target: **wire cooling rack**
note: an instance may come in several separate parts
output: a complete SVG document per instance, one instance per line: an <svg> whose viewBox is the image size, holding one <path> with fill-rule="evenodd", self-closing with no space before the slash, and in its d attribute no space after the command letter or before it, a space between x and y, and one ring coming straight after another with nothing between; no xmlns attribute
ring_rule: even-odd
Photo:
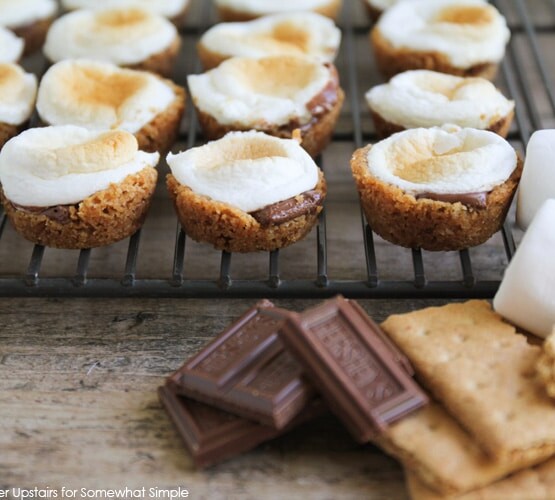
<svg viewBox="0 0 555 500"><path fill-rule="evenodd" d="M243 255L218 252L207 245L193 242L179 226L163 184L167 167L161 166L161 177L151 212L143 229L125 241L108 247L75 251L49 249L26 242L12 230L3 213L0 222L0 296L103 297L325 297L340 293L348 297L364 298L448 298L491 297L497 289L504 269L514 252L520 234L512 227L513 213L509 214L502 231L483 246L457 252L424 252L418 249L407 250L383 241L372 232L360 209L355 187L348 170L350 155L354 149L375 141L374 130L363 97L366 90L382 81L376 69L368 40L370 26L360 1L346 0L339 24L343 33L342 47L337 63L347 99L331 145L318 161L328 177L330 195L316 229L307 239L281 251ZM535 129L555 126L555 94L553 84L555 69L555 0L498 0L493 2L508 19L512 37L496 83L516 102L516 119L508 139L521 151ZM217 20L211 2L197 0L193 4L188 23L182 33L183 48L175 79L184 86L187 74L201 72L195 48L199 36ZM194 111L189 102L176 152L202 143ZM44 63L36 58L25 62L28 67L40 68Z"/></svg>

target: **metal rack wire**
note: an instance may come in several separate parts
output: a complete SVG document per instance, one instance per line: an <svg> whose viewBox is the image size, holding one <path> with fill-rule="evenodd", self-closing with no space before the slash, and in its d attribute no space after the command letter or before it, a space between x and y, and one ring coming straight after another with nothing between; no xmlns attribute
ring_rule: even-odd
<svg viewBox="0 0 555 500"><path fill-rule="evenodd" d="M223 297L325 297L340 293L348 297L364 298L461 298L493 296L501 280L502 266L496 279L482 279L475 272L471 251L463 250L458 253L459 270L454 277L451 269L448 278L430 279L426 270L423 252L416 248L411 251L412 275L402 279L390 279L382 274L376 250L377 245L382 246L360 212L365 269L359 279L332 277L334 273L328 266L328 231L325 209L318 223L314 252L307 260L315 263L316 273L311 277L284 277L281 270L283 259L280 250L267 253L267 274L258 280L233 276L231 269L235 256L223 251L219 258L219 271L216 278L192 278L188 276L189 266L186 249L190 240L177 223L171 267L159 269L155 277L141 277L138 272L138 261L142 240L151 237L146 229L129 238L122 272L89 277L92 249L78 251L77 265L73 276L42 275L45 247L34 245L25 273L19 274L9 269L0 273L0 296L161 297L196 297L200 298ZM497 0L493 2L510 20L512 39L501 69L500 83L516 103L516 123L508 138L521 149L527 143L532 131L555 122L555 94L552 77L553 68L549 67L540 41L555 41L555 0ZM333 138L334 142L351 144L355 149L375 140L372 128L364 124L365 109L361 105L363 86L360 73L360 44L365 41L370 28L368 24L355 25L354 19L360 20L360 6L353 0L347 0L340 25L343 31L342 78L349 102L343 117L347 126L338 129ZM182 34L189 43L188 56L194 61L194 41L215 20L209 2L203 1L197 16ZM187 149L200 141L196 118L191 105L180 141ZM499 251L507 263L516 249L512 226L507 220L502 231L503 244ZM546 104L541 110L529 83L531 76L540 80ZM2 236L6 227L6 217L3 213L0 222L0 247L13 245ZM386 243L387 252L400 252L398 247ZM533 15L539 10L546 13L536 20ZM200 69L196 61L190 68L194 73ZM4 248L7 256L11 250Z"/></svg>

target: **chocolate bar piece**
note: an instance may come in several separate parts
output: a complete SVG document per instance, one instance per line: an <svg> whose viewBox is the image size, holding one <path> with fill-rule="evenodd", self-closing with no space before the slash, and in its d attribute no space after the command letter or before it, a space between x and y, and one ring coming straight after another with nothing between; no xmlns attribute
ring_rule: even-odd
<svg viewBox="0 0 555 500"><path fill-rule="evenodd" d="M296 357L315 386L324 397L330 408L345 424L357 441L366 443L392 423L427 403L428 398L399 363L397 351L391 351L391 341L384 342L384 333L372 322L365 321L361 316L361 310L350 301L338 296L300 314L281 311L281 315L287 316L280 331L280 335L289 351ZM267 309L264 314L272 317L277 313Z"/></svg>
<svg viewBox="0 0 555 500"><path fill-rule="evenodd" d="M214 408L205 404L177 395L174 385L170 383L158 388L159 398L172 420L192 458L196 468L205 468L252 449L262 443L277 437L294 427L314 418L325 411L323 403L319 400L313 400L303 413L296 417L287 428L280 431L273 428L261 425Z"/></svg>
<svg viewBox="0 0 555 500"><path fill-rule="evenodd" d="M409 360L385 333L378 324L374 322L357 302L353 300L349 300L346 307L350 307L353 315L357 314L362 321L366 324L369 330L379 337L382 342L386 345L395 362L399 364L410 376L414 376L414 370ZM345 299L338 295L337 300Z"/></svg>
<svg viewBox="0 0 555 500"><path fill-rule="evenodd" d="M283 428L300 412L315 395L315 391L303 377L301 368L295 359L285 350L277 332L283 320L279 313L272 317L260 315L261 310L274 307L270 301L261 301L238 320L170 377L179 393L235 414L278 429Z"/></svg>

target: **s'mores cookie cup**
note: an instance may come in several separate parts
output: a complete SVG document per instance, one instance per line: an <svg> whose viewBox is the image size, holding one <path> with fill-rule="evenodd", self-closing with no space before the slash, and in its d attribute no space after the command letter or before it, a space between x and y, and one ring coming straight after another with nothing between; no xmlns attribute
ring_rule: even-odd
<svg viewBox="0 0 555 500"><path fill-rule="evenodd" d="M48 125L59 125L74 124L96 131L115 129L125 130L135 135L140 150L150 152L157 151L165 155L174 143L177 136L185 105L185 90L170 81L149 72L124 69L110 63L82 59L61 61L50 67L43 77L38 91L37 108L41 120Z"/></svg>
<svg viewBox="0 0 555 500"><path fill-rule="evenodd" d="M337 54L341 40L341 32L329 18L310 12L300 12L273 15L246 22L220 23L209 29L201 38L197 46L199 57L205 70L212 69L231 57L261 57L279 55L302 56L310 57L322 62L333 62Z"/></svg>
<svg viewBox="0 0 555 500"><path fill-rule="evenodd" d="M180 223L189 236L198 241L211 243L217 249L232 252L270 251L290 245L308 234L316 222L326 195L326 184L323 174L310 157L295 140L275 138L260 132L232 132L221 139L176 155L168 155L167 161L172 173L167 176L167 186L174 203Z"/></svg>
<svg viewBox="0 0 555 500"><path fill-rule="evenodd" d="M34 108L37 91L37 80L35 75L25 72L20 66L10 63L0 63L0 150L8 140L16 135L24 129L29 120Z"/></svg>
<svg viewBox="0 0 555 500"><path fill-rule="evenodd" d="M463 127L490 130L506 138L514 115L514 102L507 99L490 81L475 77L460 77L427 70L413 70L396 75L388 83L376 86L367 92L366 99L371 110L377 134L381 138L411 128L441 126L445 124L453 124Z"/></svg>
<svg viewBox="0 0 555 500"><path fill-rule="evenodd" d="M180 28L184 26L186 17L190 4L190 0L103 0L99 2L98 0L61 0L62 7L68 11L80 9L88 9L92 10L106 8L121 8L138 7L168 18L176 27Z"/></svg>
<svg viewBox="0 0 555 500"><path fill-rule="evenodd" d="M159 154L139 151L135 137L126 131L90 131L80 127L67 126L45 127L27 130L9 141L0 152L0 195L6 214L17 232L33 243L57 248L78 249L107 245L132 235L140 228L145 218L156 185Z"/></svg>
<svg viewBox="0 0 555 500"><path fill-rule="evenodd" d="M339 85L337 71L331 63L324 64L307 58L288 56L275 56L258 59L246 58L231 58L216 68L200 75L192 75L188 77L189 90L205 137L211 140L217 139L232 131L243 131L255 129L280 138L291 138L294 130L301 129L302 145L313 157L318 155L329 142L344 99L344 94Z"/></svg>
<svg viewBox="0 0 555 500"><path fill-rule="evenodd" d="M24 40L24 55L29 55L42 47L48 30L57 12L58 8L57 4L55 0L2 0L0 3L0 25L10 30L18 37Z"/></svg>
<svg viewBox="0 0 555 500"><path fill-rule="evenodd" d="M219 17L224 21L248 21L260 17L273 14L298 12L305 11L312 11L330 18L336 19L342 6L342 0L214 0L218 11Z"/></svg>
<svg viewBox="0 0 555 500"><path fill-rule="evenodd" d="M505 18L491 5L484 0L413 0L399 2L384 13L372 31L370 36L379 69L385 77L389 78L398 73L412 69L428 69L461 76L479 76L490 79L496 75L498 64L503 57L510 34Z"/></svg>
<svg viewBox="0 0 555 500"><path fill-rule="evenodd" d="M24 40L18 37L11 31L0 26L0 63L13 63L18 62L23 54L24 48Z"/></svg>
<svg viewBox="0 0 555 500"><path fill-rule="evenodd" d="M44 48L44 54L52 64L61 60L84 58L105 61L127 68L151 71L167 77L171 75L180 46L180 38L174 25L165 18L137 8L118 9L79 10L66 14L55 21L48 33Z"/></svg>
<svg viewBox="0 0 555 500"><path fill-rule="evenodd" d="M357 185L364 213L372 229L383 238L400 246L430 250L458 250L483 243L502 226L519 181L523 165L509 143L495 133L473 129L453 127L411 129L395 134L384 140L356 151L351 161L351 169Z"/></svg>

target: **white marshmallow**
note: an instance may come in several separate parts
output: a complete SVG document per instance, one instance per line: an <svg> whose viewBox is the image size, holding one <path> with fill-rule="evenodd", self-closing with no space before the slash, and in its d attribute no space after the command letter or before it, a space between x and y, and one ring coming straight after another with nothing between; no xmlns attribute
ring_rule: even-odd
<svg viewBox="0 0 555 500"><path fill-rule="evenodd" d="M80 127L67 125L56 127L46 127L27 130L7 142L0 153L0 179L5 195L11 202L24 206L44 207L77 203L98 191L108 188L110 184L120 182L127 176L138 172L148 166L153 167L157 165L160 154L138 151L136 139L130 134L122 131L100 132L90 131Z"/></svg>
<svg viewBox="0 0 555 500"><path fill-rule="evenodd" d="M18 37L10 30L0 27L0 63L8 63L17 62L22 56L24 48L24 40Z"/></svg>
<svg viewBox="0 0 555 500"><path fill-rule="evenodd" d="M45 74L40 84L37 102L37 110L42 120L51 125L75 124L93 130L118 129L136 133L162 111L166 109L175 98L175 93L164 81L148 72L123 69L110 63L87 60L66 60L53 65Z"/></svg>
<svg viewBox="0 0 555 500"><path fill-rule="evenodd" d="M37 80L35 75L25 72L22 68L15 64L9 63L0 64L0 122L16 126L20 125L29 119L33 111L37 90Z"/></svg>
<svg viewBox="0 0 555 500"><path fill-rule="evenodd" d="M48 33L43 51L49 60L55 62L66 59L86 58L106 61L121 65L137 64L154 55L162 52L168 48L178 36L175 26L165 18L139 9L109 9L97 11L78 10L62 16L53 23Z"/></svg>
<svg viewBox="0 0 555 500"><path fill-rule="evenodd" d="M180 183L189 187L197 193L236 207L246 212L251 212L292 197L314 188L318 180L318 168L310 156L293 140L276 138L260 132L231 132L221 139L176 155L169 154L167 160L174 176Z"/></svg>
<svg viewBox="0 0 555 500"><path fill-rule="evenodd" d="M169 18L176 16L186 9L191 0L100 0L62 0L61 2L63 7L68 10L85 9L97 10L103 8L138 7Z"/></svg>
<svg viewBox="0 0 555 500"><path fill-rule="evenodd" d="M395 124L408 128L440 126L444 124L455 124L462 127L485 129L511 113L514 108L514 102L507 99L488 80L481 78L466 78L425 70L416 70L402 73L392 78L388 83L374 87L366 95L368 105L384 119Z"/></svg>
<svg viewBox="0 0 555 500"><path fill-rule="evenodd" d="M307 104L324 89L332 77L330 68L318 62L303 58L279 56L258 59L242 58L234 58L224 61L219 67L200 75L189 75L188 80L190 92L196 106L202 111L212 116L222 125L238 124L243 126L252 127L268 124L280 126L288 123L293 119L298 119L301 125L308 123L312 116Z"/></svg>
<svg viewBox="0 0 555 500"><path fill-rule="evenodd" d="M555 242L555 199L545 200L536 214L506 270L499 289L494 298L493 304L496 311L518 326L540 337L546 338L550 334L555 323L555 260L554 256Z"/></svg>
<svg viewBox="0 0 555 500"><path fill-rule="evenodd" d="M316 9L330 4L331 0L215 0L215 4L219 7L231 8L231 9L253 15L259 16L284 12L303 11Z"/></svg>
<svg viewBox="0 0 555 500"><path fill-rule="evenodd" d="M371 174L379 180L396 186L409 194L416 195L426 193L449 194L462 194L480 192L488 192L506 181L517 166L517 154L508 142L493 132L450 126L440 127L411 129L395 134L371 147L368 156L368 167Z"/></svg>
<svg viewBox="0 0 555 500"><path fill-rule="evenodd" d="M505 19L494 7L483 0L413 0L399 2L388 10L380 17L376 28L386 40L396 48L403 48L413 51L436 52L443 54L455 68L466 68L483 63L497 63L503 58L506 44L511 36Z"/></svg>
<svg viewBox="0 0 555 500"><path fill-rule="evenodd" d="M527 145L526 156L523 172L519 186L517 201L517 224L524 230L529 226L539 208L546 199L555 198L555 129L536 131L531 137Z"/></svg>
<svg viewBox="0 0 555 500"><path fill-rule="evenodd" d="M209 51L229 57L261 57L273 55L303 55L313 57L324 62L331 62L335 59L341 40L341 32L329 18L312 12L301 12L292 14L280 14L264 17L246 22L220 23L209 29L201 38L200 43Z"/></svg>
<svg viewBox="0 0 555 500"><path fill-rule="evenodd" d="M11 28L16 28L30 25L37 21L49 18L55 15L58 8L57 4L55 0L4 0L0 2L0 26L5 26Z"/></svg>

